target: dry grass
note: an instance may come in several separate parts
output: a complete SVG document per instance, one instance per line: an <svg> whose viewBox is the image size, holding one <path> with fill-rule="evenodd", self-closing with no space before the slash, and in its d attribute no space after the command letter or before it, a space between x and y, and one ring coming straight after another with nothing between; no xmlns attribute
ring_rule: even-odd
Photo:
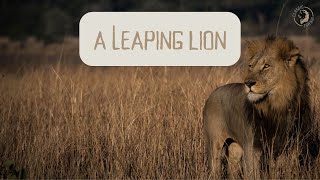
<svg viewBox="0 0 320 180"><path fill-rule="evenodd" d="M202 126L202 109L206 99L213 89L218 86L232 82L241 82L240 69L236 67L225 68L217 67L213 68L205 67L171 67L166 69L162 67L147 67L91 68L83 65L71 66L58 65L41 65L36 68L29 68L25 65L23 73L8 73L0 79L0 120L2 127L0 131L0 178L5 177L2 165L4 161L10 159L15 160L18 166L26 169L29 178L162 178L171 179L176 178L186 179L195 178L204 179L208 178L207 165ZM293 152L288 155L283 155L271 170L271 178L311 178L312 172L314 178L319 178L319 157L314 170L300 172L296 158L297 154ZM312 99L316 112L320 112L319 81L320 74L318 65L310 68Z"/></svg>

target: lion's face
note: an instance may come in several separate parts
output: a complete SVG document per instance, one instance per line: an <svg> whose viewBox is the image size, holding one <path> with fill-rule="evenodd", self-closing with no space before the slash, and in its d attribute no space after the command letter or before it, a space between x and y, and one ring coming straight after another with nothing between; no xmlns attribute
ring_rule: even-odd
<svg viewBox="0 0 320 180"><path fill-rule="evenodd" d="M296 60L299 54L298 50L289 41L281 40L267 40L263 41L253 42L246 52L247 56L246 63L247 61L247 74L245 78L247 97L250 102L257 103L263 102L272 99L272 102L276 102L282 104L291 99L297 86L296 74L295 66Z"/></svg>
<svg viewBox="0 0 320 180"><path fill-rule="evenodd" d="M274 90L275 90L278 85L282 83L283 76L284 73L288 73L288 69L285 63L276 59L278 58L274 52L260 52L253 57L249 62L247 75L245 79L245 83L247 86L248 97L249 101L254 102L259 102L263 100ZM271 51L273 50L268 50Z"/></svg>

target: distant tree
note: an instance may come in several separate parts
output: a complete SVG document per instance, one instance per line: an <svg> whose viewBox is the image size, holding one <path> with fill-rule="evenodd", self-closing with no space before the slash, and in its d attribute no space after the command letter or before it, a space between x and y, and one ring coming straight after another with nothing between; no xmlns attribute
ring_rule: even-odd
<svg viewBox="0 0 320 180"><path fill-rule="evenodd" d="M29 36L35 36L49 41L62 39L66 35L78 36L79 19L86 13L92 11L114 11L118 12L125 11L216 11L230 11L236 14L244 24L249 24L250 30L253 34L263 34L273 31L276 25L282 5L286 0L219 0L128 0L46 0L38 1L34 0L0 0L0 36L9 36L15 39L23 39ZM281 20L280 28L284 28L291 29L287 27L294 25L291 16L293 9L300 5L305 5L311 8L315 13L320 11L320 3L315 0L311 0L303 2L296 0L289 0L284 9L283 16ZM317 28L316 22L311 28ZM316 13L315 21L319 17Z"/></svg>

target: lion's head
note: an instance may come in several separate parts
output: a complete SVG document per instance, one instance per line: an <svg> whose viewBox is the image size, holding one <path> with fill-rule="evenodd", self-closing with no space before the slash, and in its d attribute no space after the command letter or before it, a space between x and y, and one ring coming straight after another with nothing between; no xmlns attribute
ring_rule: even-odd
<svg viewBox="0 0 320 180"><path fill-rule="evenodd" d="M247 66L247 73L245 80L247 96L248 100L257 106L262 106L277 109L282 109L287 108L293 102L299 101L299 96L306 87L307 76L307 72L301 60L300 50L290 41L284 38L280 38L272 36L262 40L255 40L247 42L247 48L245 52L245 58Z"/></svg>

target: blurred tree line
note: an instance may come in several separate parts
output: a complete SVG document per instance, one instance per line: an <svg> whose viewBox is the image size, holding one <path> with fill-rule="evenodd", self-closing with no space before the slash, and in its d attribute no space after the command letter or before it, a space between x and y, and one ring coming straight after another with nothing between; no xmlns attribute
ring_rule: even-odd
<svg viewBox="0 0 320 180"><path fill-rule="evenodd" d="M256 35L266 33L270 33L270 30L275 29L277 20L283 4L286 1L274 0L226 0L222 1L218 0L44 0L40 1L36 0L1 0L0 9L0 36L8 36L14 39L23 39L29 36L32 36L49 41L58 40L66 36L78 36L78 26L80 18L86 13L92 11L152 11L215 11L229 11L235 13L240 19L242 23L242 31L243 35L250 35L250 32ZM286 15L285 19L293 23L291 14L296 7L302 4L308 6L319 12L320 3L313 1L308 1L288 0L285 9Z"/></svg>

